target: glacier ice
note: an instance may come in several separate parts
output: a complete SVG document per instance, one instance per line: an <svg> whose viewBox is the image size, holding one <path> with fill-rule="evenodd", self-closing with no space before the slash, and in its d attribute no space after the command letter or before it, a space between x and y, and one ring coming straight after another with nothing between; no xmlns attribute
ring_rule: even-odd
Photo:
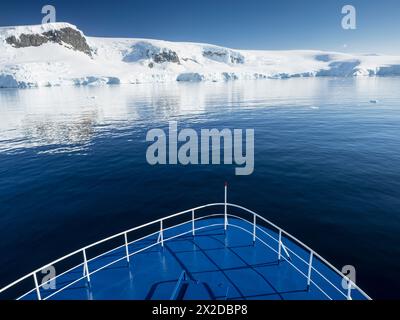
<svg viewBox="0 0 400 320"><path fill-rule="evenodd" d="M282 79L297 77L339 77L400 76L400 56L394 56L371 54L358 55L310 50L265 51L231 49L208 44L171 42L159 40L86 37L77 27L67 23L51 23L46 25L6 27L0 28L0 88L22 88L69 85L74 86L93 86L177 81L182 82L221 82L237 80ZM62 30L66 30L76 38L66 42Z"/></svg>

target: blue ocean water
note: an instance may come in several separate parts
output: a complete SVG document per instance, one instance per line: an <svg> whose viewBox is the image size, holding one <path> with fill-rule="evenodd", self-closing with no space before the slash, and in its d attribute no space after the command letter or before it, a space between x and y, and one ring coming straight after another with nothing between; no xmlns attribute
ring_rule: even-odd
<svg viewBox="0 0 400 320"><path fill-rule="evenodd" d="M105 87L57 88L0 90L0 287L59 257L102 238L154 219L205 203L222 201L224 181L229 181L229 200L254 210L282 227L313 248L336 266L353 265L357 270L357 284L374 298L400 298L400 282L398 272L400 264L400 140L400 78L342 79L301 79L199 84L166 84ZM146 160L146 133L153 128L168 128L168 121L177 121L179 128L255 129L255 172L249 176L235 176L235 165L203 166L150 166Z"/></svg>

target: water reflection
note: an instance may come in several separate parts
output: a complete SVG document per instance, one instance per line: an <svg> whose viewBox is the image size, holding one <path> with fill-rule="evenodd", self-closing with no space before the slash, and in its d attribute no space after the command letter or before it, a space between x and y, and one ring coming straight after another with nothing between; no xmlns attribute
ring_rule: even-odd
<svg viewBox="0 0 400 320"><path fill-rule="evenodd" d="M189 119L193 121L206 121L219 113L229 112L238 108L247 109L255 109L260 107L305 106L316 113L321 104L365 104L371 99L387 99L397 90L391 79L312 79L269 80L242 82L196 84L175 84L137 85L94 88L84 87L45 88L26 90L0 90L0 152L12 152L37 147L46 147L45 151L74 152L86 150L93 138L101 134L117 134L126 128L148 126L152 123L166 121L173 118L182 120Z"/></svg>

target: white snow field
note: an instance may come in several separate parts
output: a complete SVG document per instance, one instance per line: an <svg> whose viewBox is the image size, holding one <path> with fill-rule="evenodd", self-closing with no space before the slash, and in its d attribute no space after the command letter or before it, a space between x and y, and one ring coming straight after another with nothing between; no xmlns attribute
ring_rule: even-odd
<svg viewBox="0 0 400 320"><path fill-rule="evenodd" d="M400 76L400 56L393 56L372 54L366 55L353 55L334 52L303 50L279 51L259 51L237 50L206 44L169 42L158 40L103 38L87 37L73 25L66 23L55 23L43 25L8 27L0 27L0 88L22 88L46 86L128 84L177 81L219 81L329 76L336 77L371 76Z"/></svg>

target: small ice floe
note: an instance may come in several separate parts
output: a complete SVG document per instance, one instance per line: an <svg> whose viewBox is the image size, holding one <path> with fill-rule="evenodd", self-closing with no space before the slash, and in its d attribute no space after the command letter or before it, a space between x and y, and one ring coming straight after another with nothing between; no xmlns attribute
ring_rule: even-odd
<svg viewBox="0 0 400 320"><path fill-rule="evenodd" d="M369 101L371 102L369 103L376 104L380 101L374 99Z"/></svg>
<svg viewBox="0 0 400 320"><path fill-rule="evenodd" d="M317 110L321 109L317 106L311 106L310 109Z"/></svg>

